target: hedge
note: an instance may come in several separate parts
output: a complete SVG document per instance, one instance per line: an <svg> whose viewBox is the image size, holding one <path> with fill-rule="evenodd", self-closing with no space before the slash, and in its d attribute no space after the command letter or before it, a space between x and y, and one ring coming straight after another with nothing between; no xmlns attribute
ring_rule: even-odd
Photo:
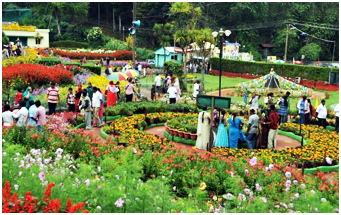
<svg viewBox="0 0 341 215"><path fill-rule="evenodd" d="M293 78L297 77L301 77L301 79L305 79L315 81L329 81L329 74L331 70L334 71L339 72L339 68L332 68L334 69L329 68L309 66L296 65L290 64L281 64L258 62L254 62L242 61L234 60L222 59L222 71L243 74L250 73L252 74L265 75L269 73L272 67L276 73L281 76ZM212 70L219 70L219 58L210 58L210 62ZM319 72L319 74L316 73Z"/></svg>
<svg viewBox="0 0 341 215"><path fill-rule="evenodd" d="M88 48L89 46L89 44L85 42L81 42L70 40L62 40L60 41L55 41L50 43L50 47L67 48Z"/></svg>
<svg viewBox="0 0 341 215"><path fill-rule="evenodd" d="M53 66L58 64L69 65L73 65L81 67L90 71L98 75L101 75L101 68L100 66L96 66L93 64L81 64L78 62L60 62L62 61L55 58L42 58L39 62L39 64L42 64L48 66Z"/></svg>

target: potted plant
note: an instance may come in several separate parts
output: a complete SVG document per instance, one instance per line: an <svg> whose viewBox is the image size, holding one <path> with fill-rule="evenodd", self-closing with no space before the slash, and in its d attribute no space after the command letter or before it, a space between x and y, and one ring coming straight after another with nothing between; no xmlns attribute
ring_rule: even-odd
<svg viewBox="0 0 341 215"><path fill-rule="evenodd" d="M169 133L172 137L174 134L174 129L170 128L169 129Z"/></svg>
<svg viewBox="0 0 341 215"><path fill-rule="evenodd" d="M184 132L184 137L186 140L190 139L190 133L188 132Z"/></svg>
<svg viewBox="0 0 341 215"><path fill-rule="evenodd" d="M173 129L173 134L176 138L178 135L178 130L177 129Z"/></svg>
<svg viewBox="0 0 341 215"><path fill-rule="evenodd" d="M197 127L195 126L190 126L189 129L191 141L192 139L193 141L197 139L197 133L196 135L197 131Z"/></svg>
<svg viewBox="0 0 341 215"><path fill-rule="evenodd" d="M184 128L180 128L178 131L178 135L180 138L184 138L184 131L185 129Z"/></svg>

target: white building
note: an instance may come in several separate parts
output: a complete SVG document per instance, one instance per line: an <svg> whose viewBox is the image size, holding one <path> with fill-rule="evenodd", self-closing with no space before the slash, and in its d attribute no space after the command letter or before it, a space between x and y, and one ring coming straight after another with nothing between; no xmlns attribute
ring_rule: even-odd
<svg viewBox="0 0 341 215"><path fill-rule="evenodd" d="M23 46L28 46L32 48L48 48L49 46L49 34L50 30L48 29L38 29L34 26L21 26L20 27L18 23L4 23L3 21L2 25L2 29L5 34L6 34L10 41L15 43L15 42L18 38Z"/></svg>

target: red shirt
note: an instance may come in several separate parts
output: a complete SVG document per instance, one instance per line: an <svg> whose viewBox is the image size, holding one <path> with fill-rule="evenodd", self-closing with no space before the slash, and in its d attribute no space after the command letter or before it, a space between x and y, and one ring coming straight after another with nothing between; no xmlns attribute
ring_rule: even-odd
<svg viewBox="0 0 341 215"><path fill-rule="evenodd" d="M278 124L279 116L277 112L273 111L272 110L269 117L270 119L270 129L277 130L278 128Z"/></svg>
<svg viewBox="0 0 341 215"><path fill-rule="evenodd" d="M18 91L15 95L15 104L20 104L20 103L23 99L23 94L19 92Z"/></svg>

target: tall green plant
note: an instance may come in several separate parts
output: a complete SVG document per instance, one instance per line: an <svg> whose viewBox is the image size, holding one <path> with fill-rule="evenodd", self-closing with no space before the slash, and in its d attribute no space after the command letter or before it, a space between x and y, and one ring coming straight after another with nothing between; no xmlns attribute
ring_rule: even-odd
<svg viewBox="0 0 341 215"><path fill-rule="evenodd" d="M169 23L162 24L158 24L156 23L153 28L153 30L154 36L158 38L158 42L160 46L162 46L164 50L164 63L166 60L166 51L165 47L170 45L170 37L172 30L172 25Z"/></svg>

